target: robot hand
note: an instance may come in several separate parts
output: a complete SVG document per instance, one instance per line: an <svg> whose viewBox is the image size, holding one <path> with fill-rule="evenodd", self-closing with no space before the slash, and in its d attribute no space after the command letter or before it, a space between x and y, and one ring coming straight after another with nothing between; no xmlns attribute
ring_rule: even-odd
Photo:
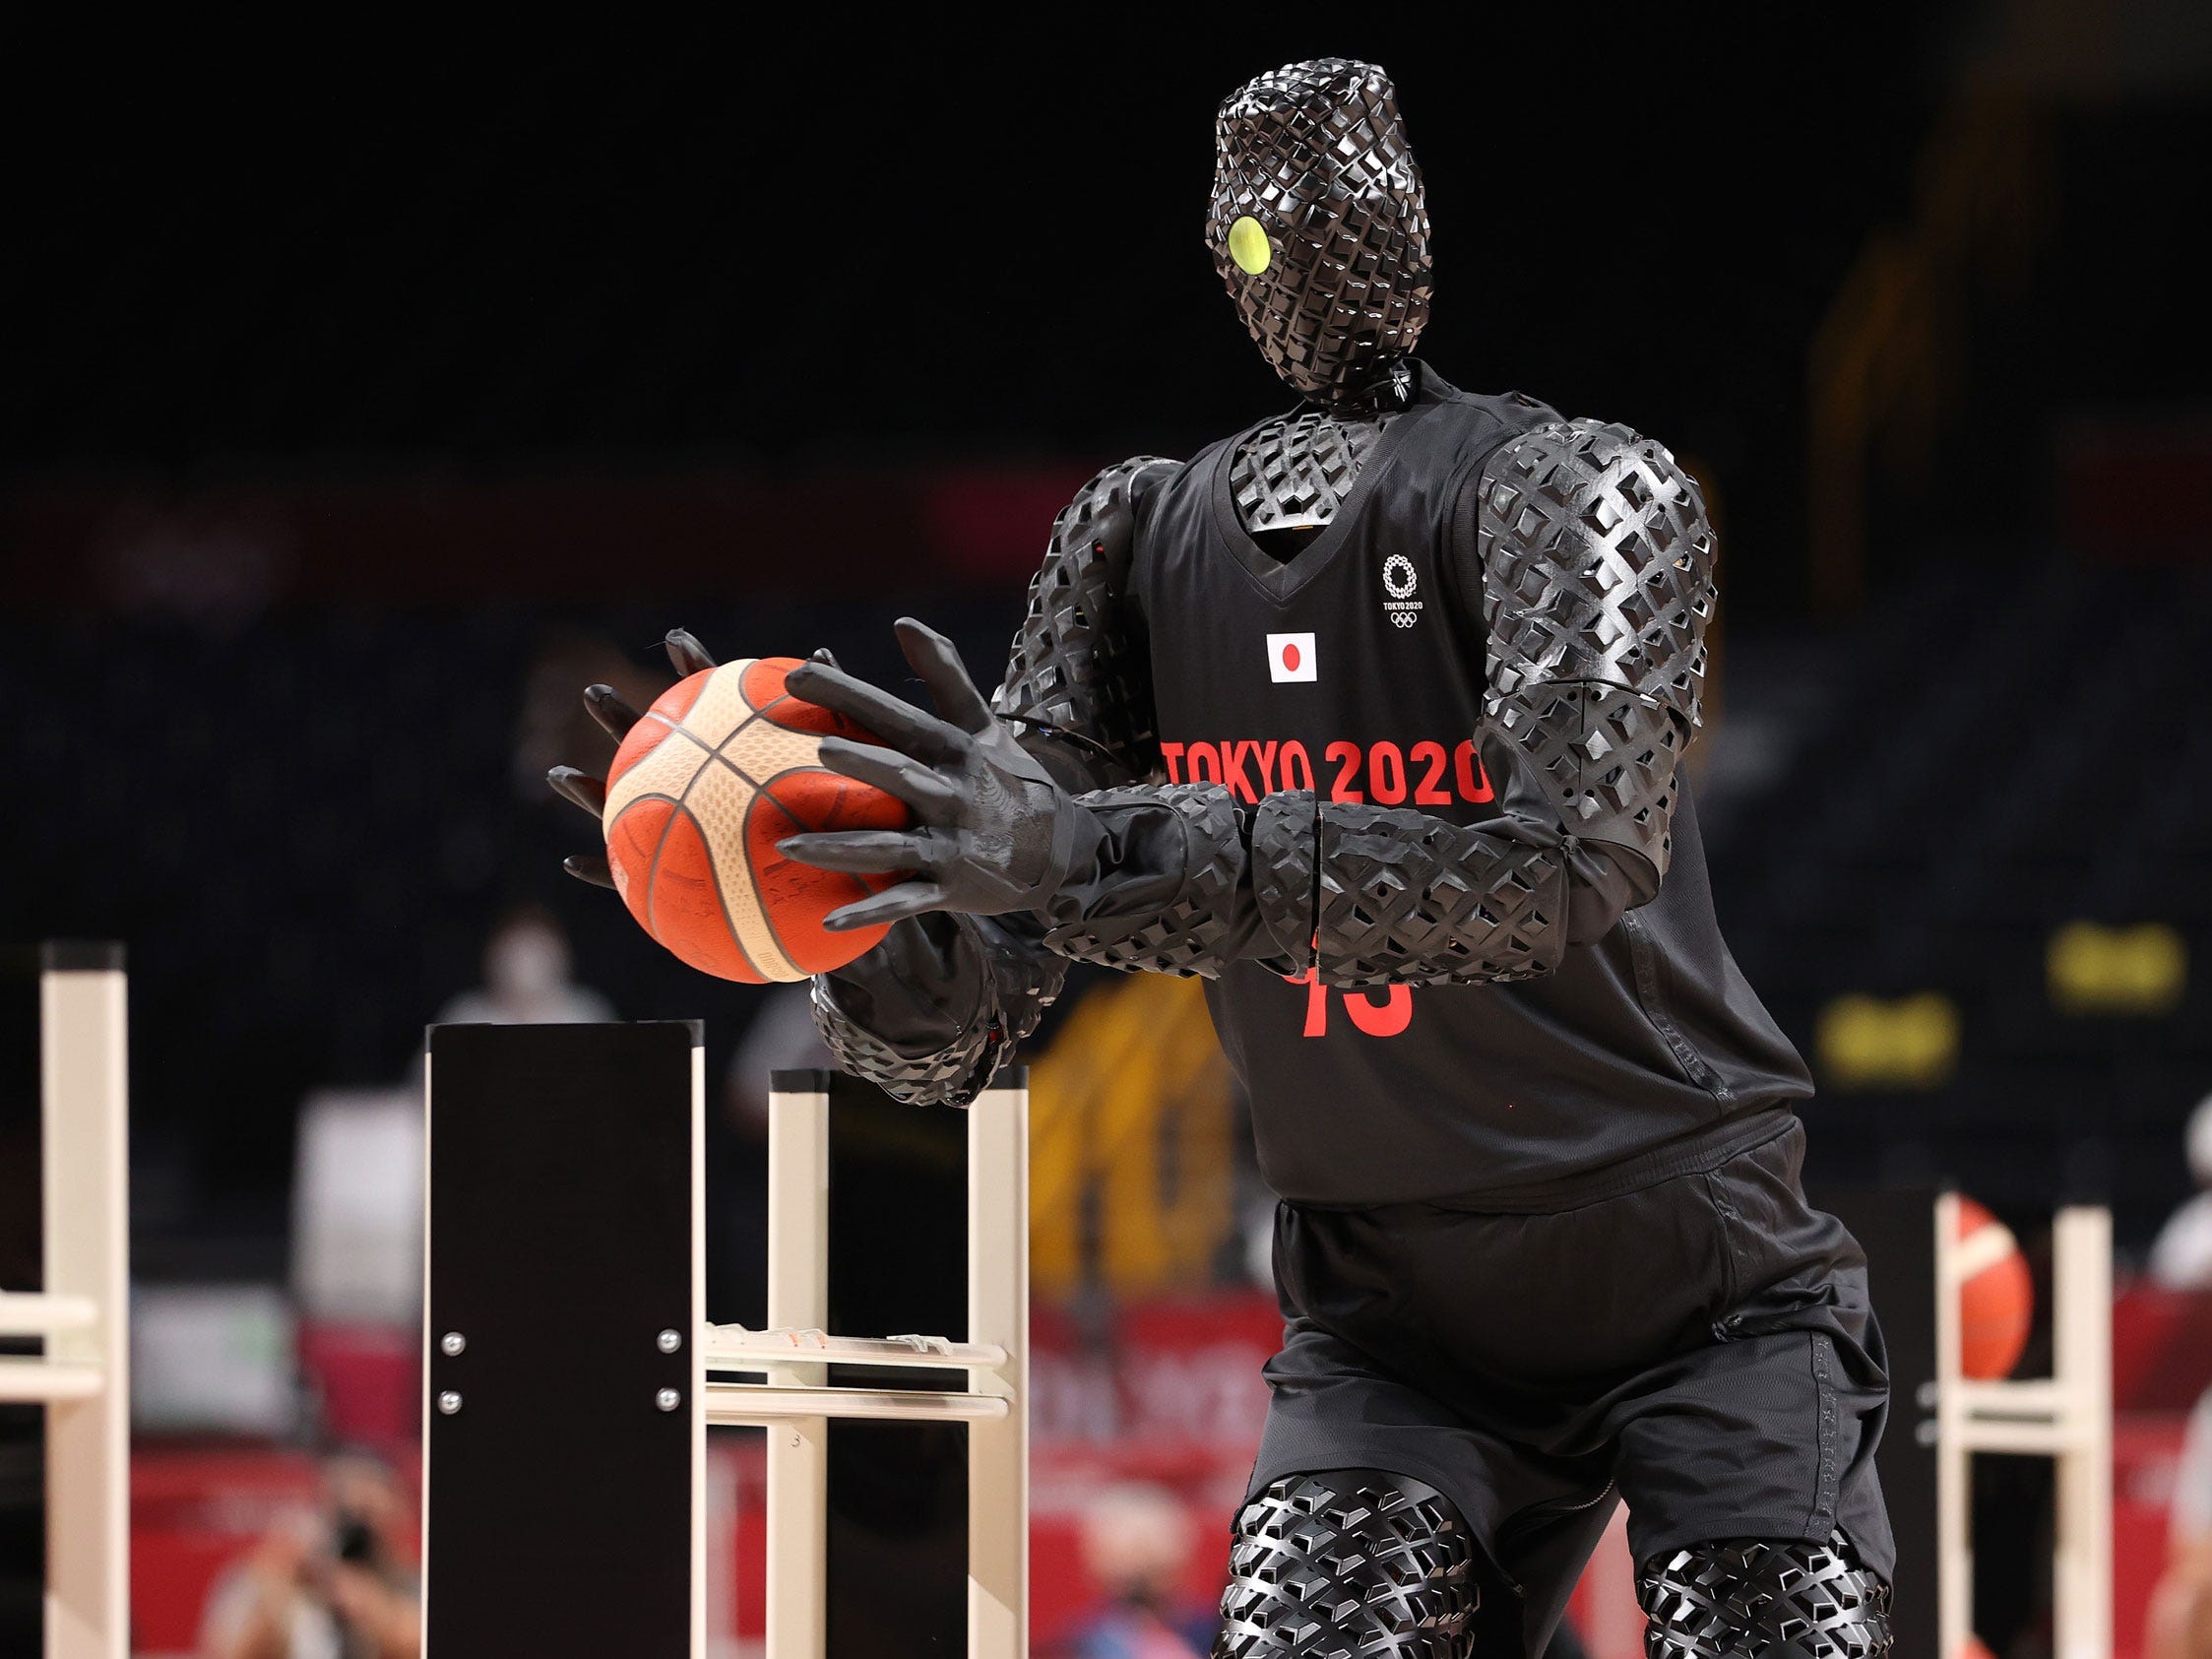
<svg viewBox="0 0 2212 1659"><path fill-rule="evenodd" d="M603 817L606 788L604 779L563 764L550 769L547 784L600 824ZM619 744L641 718L609 685L593 683L582 693L587 709L598 724ZM664 646L679 679L716 667L716 660L694 635L680 628L668 631ZM562 861L565 871L581 880L612 890L615 885L603 854L571 856ZM815 652L811 661L835 667L835 658L826 649Z"/></svg>
<svg viewBox="0 0 2212 1659"><path fill-rule="evenodd" d="M823 925L838 931L945 910L984 916L1043 909L1060 889L1074 864L1090 817L993 715L948 639L915 619L904 618L894 628L908 662L926 685L940 715L934 717L831 666L801 665L786 681L791 694L852 718L884 740L882 747L830 737L819 746L822 765L898 797L917 820L910 830L811 833L792 836L777 844L787 856L824 869L856 872L915 872L911 878L828 915Z"/></svg>

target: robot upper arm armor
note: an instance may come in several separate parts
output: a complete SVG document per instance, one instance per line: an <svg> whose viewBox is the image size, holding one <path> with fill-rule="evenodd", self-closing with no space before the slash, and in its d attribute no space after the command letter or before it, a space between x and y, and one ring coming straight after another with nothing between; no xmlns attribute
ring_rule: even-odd
<svg viewBox="0 0 2212 1659"><path fill-rule="evenodd" d="M1075 787L1098 788L1149 778L1160 764L1146 646L1125 598L1135 540L1137 501L1176 463L1141 456L1107 469L1089 481L1054 521L1048 552L1030 588L1027 610L1014 641L1006 675L991 704L1001 717L1052 737L1070 738L1088 774ZM1056 759L1073 760L1064 746Z"/></svg>
<svg viewBox="0 0 2212 1659"><path fill-rule="evenodd" d="M1497 730L1513 740L1572 835L1628 850L1649 868L1649 898L1668 865L1677 763L1701 718L1699 697L1706 662L1705 629L1714 607L1714 542L1698 486L1663 446L1620 425L1569 419L1537 426L1502 445L1483 469L1475 527L1484 617L1489 644L1487 714Z"/></svg>

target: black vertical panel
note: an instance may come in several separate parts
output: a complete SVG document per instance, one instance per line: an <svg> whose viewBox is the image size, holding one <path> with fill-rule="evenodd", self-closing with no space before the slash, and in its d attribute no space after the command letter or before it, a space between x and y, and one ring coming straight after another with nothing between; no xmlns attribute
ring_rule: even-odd
<svg viewBox="0 0 2212 1659"><path fill-rule="evenodd" d="M1935 1188L1929 1187L1880 1188L1814 1187L1811 1200L1845 1221L1867 1253L1872 1299L1887 1346L1892 1411L1875 1460L1899 1550L1892 1617L1898 1654L1937 1654L1936 1457L1932 1445L1922 1443L1918 1431L1933 1414L1920 1405L1921 1390L1936 1376L1934 1221Z"/></svg>
<svg viewBox="0 0 2212 1659"><path fill-rule="evenodd" d="M430 1659L525 1654L537 1659L676 1658L689 1651L692 1469L690 1393L695 1225L692 1206L694 1025L439 1026L430 1031L431 1112L426 1610ZM655 1401L664 1386L684 1390L683 1409L664 1413ZM671 1327L685 1334L679 1353L661 1354L656 1335ZM461 1410L449 1417L436 1408L443 1390L462 1394ZM467 1339L458 1357L441 1351L447 1331Z"/></svg>
<svg viewBox="0 0 2212 1659"><path fill-rule="evenodd" d="M917 1332L966 1339L966 1112L901 1104L860 1080L835 1074L831 1084L830 1300L834 1332L865 1336ZM849 1422L833 1425L829 1449L828 1659L878 1659L891 1653L957 1659L966 1649L967 1430L963 1425ZM931 1388L964 1387L963 1372L855 1368L839 1376L857 1385Z"/></svg>

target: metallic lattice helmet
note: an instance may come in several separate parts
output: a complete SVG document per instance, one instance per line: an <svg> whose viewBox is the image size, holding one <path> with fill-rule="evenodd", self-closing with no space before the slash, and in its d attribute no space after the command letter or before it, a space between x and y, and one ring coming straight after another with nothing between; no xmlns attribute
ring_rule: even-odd
<svg viewBox="0 0 2212 1659"><path fill-rule="evenodd" d="M1308 399L1331 405L1361 404L1390 361L1411 352L1427 317L1431 266L1422 178L1407 145L1390 79L1375 66L1340 58L1294 64L1258 77L1224 100L1217 115L1217 163L1208 222L1208 242L1218 269L1253 339L1281 377Z"/></svg>

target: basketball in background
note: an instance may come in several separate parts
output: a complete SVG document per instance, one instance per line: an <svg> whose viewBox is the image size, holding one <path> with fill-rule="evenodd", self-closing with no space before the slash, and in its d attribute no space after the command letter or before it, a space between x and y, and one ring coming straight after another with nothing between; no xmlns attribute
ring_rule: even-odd
<svg viewBox="0 0 2212 1659"><path fill-rule="evenodd" d="M1958 1201L1954 1260L1958 1282L1962 1373L1970 1378L1998 1380L2008 1375L2019 1362L2027 1341L2033 1313L2032 1272L2011 1231L1980 1203L1961 1195Z"/></svg>
<svg viewBox="0 0 2212 1659"><path fill-rule="evenodd" d="M844 965L873 947L888 929L884 925L833 933L821 925L829 912L896 883L900 876L827 872L783 857L775 843L802 831L904 828L910 813L893 796L821 767L818 742L828 735L874 741L852 721L790 695L784 681L797 658L739 660L688 676L660 697L625 737L610 768L602 825L615 887L645 930L686 964L721 978L748 983L794 981Z"/></svg>

